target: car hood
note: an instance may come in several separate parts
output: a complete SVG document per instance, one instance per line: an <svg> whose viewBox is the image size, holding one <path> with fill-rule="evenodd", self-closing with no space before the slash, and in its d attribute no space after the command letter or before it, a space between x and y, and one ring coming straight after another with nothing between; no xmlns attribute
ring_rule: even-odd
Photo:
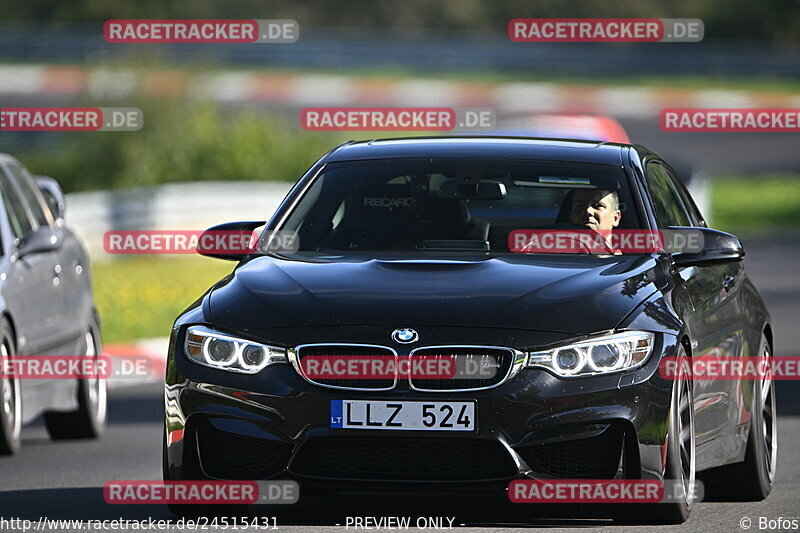
<svg viewBox="0 0 800 533"><path fill-rule="evenodd" d="M656 260L649 256L514 256L471 260L391 260L371 259L316 262L260 257L243 264L210 292L209 310L215 326L237 331L276 327L386 324L398 327L427 325L510 328L582 334L612 329L639 304L658 289L653 281Z"/></svg>

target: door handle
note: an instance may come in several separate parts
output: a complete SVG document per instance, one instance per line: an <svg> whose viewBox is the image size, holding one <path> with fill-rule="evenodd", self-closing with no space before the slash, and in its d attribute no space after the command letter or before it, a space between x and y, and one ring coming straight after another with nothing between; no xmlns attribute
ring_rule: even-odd
<svg viewBox="0 0 800 533"><path fill-rule="evenodd" d="M722 285L723 289L727 292L729 291L735 286L736 282L735 278L731 276L728 276L723 280Z"/></svg>

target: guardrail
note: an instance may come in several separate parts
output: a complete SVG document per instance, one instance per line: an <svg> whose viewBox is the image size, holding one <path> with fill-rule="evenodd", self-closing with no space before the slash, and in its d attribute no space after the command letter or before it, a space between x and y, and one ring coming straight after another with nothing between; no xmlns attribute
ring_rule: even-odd
<svg viewBox="0 0 800 533"><path fill-rule="evenodd" d="M113 258L103 249L103 235L110 230L203 230L220 223L244 220L268 220L289 191L291 184L284 182L198 182L182 184L171 184L153 187L110 191L98 191L67 194L66 223L84 242L93 261L103 261Z"/></svg>
<svg viewBox="0 0 800 533"><path fill-rule="evenodd" d="M752 77L764 75L796 79L800 76L800 46L792 43L774 43L706 39L700 43L618 43L612 44L590 43L514 43L507 38L505 26L489 34L467 34L436 30L416 30L412 34L360 28L339 29L301 26L300 39L292 44L251 45L247 44L179 44L131 45L106 43L102 36L102 23L66 27L6 22L0 24L0 58L28 61L95 63L135 57L137 53L146 58L156 57L169 62L188 62L205 65L213 62L304 69L389 69L399 67L417 72L488 70L509 73L521 72L549 79L562 75L590 76L695 74L707 76L729 75Z"/></svg>

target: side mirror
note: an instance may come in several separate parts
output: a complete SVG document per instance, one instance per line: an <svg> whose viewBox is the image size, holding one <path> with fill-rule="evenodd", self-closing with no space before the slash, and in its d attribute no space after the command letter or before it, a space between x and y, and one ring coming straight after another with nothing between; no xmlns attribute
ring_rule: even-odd
<svg viewBox="0 0 800 533"><path fill-rule="evenodd" d="M221 259L239 261L247 257L253 250L243 243L249 243L253 230L266 224L266 221L242 221L226 223L214 226L204 231L199 238L196 250L201 255Z"/></svg>
<svg viewBox="0 0 800 533"><path fill-rule="evenodd" d="M35 181L43 195L54 217L56 225L60 227L64 224L65 210L65 196L58 182L53 178L46 176L35 176Z"/></svg>
<svg viewBox="0 0 800 533"><path fill-rule="evenodd" d="M668 229L677 231L688 230L701 233L703 238L702 249L695 252L686 252L673 254L673 260L678 267L698 266L706 266L741 261L745 256L745 251L739 239L733 235L720 231L708 228L697 228L672 227Z"/></svg>
<svg viewBox="0 0 800 533"><path fill-rule="evenodd" d="M16 258L21 258L33 254L49 252L57 250L61 247L63 238L60 230L49 227L41 227L31 232L24 240L23 243L16 253Z"/></svg>

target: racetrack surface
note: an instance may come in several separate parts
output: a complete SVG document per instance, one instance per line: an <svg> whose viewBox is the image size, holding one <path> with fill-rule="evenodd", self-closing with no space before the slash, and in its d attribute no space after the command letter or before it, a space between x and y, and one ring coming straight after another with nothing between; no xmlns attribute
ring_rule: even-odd
<svg viewBox="0 0 800 533"><path fill-rule="evenodd" d="M0 517L28 519L37 523L41 519L174 519L161 505L109 505L103 501L102 486L110 480L160 480L163 401L163 387L156 383L110 389L109 424L107 434L100 441L50 442L41 422L23 429L23 450L14 457L0 458ZM399 499L354 496L342 499L303 499L296 505L258 508L261 514L275 518L280 530L300 531L361 530L353 527L345 528L347 517L410 517L412 526L419 517L429 517L452 518L454 526L466 531L513 531L525 526L556 527L563 531L602 528L615 531L680 531L717 532L746 531L739 525L744 517L750 518L751 530L759 530L759 517L773 519L800 516L800 416L800 400L795 381L778 382L779 440L780 444L776 485L768 500L757 503L732 503L702 502L697 504L688 522L678 526L623 526L600 520L571 520L530 517L544 512L529 505L500 504L490 507L481 498L457 502L432 500L426 497ZM795 271L800 258L796 235L745 242L748 252L746 264L752 278L764 295L774 319L777 355L798 355L794 348L800 341L800 330L796 326L799 313L800 280Z"/></svg>

